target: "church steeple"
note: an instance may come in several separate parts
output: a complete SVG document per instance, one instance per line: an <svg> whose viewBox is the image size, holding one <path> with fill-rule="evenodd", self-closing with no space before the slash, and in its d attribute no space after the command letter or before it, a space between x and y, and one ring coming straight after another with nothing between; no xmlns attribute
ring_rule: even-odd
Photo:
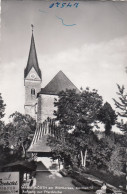
<svg viewBox="0 0 127 194"><path fill-rule="evenodd" d="M41 78L41 71L39 67L38 62L36 51L34 38L33 31L33 27L32 30L31 42L29 54L27 65L24 72L24 77L25 79L32 68L33 67L37 73L41 80L42 76ZM32 25L31 25L32 27L34 26Z"/></svg>
<svg viewBox="0 0 127 194"><path fill-rule="evenodd" d="M36 108L37 100L36 98L38 93L40 92L41 88L42 77L41 76L41 71L39 67L38 62L36 51L34 39L33 30L33 25L31 25L32 27L32 32L31 43L30 48L29 55L26 68L25 67L24 73L24 77L25 95L25 104L24 106L25 110L25 114L29 114L31 116L35 119L36 119Z"/></svg>

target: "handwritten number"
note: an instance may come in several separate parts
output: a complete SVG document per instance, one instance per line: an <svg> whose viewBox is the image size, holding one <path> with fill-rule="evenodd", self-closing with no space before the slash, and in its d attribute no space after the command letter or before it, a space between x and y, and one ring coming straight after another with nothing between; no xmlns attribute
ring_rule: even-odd
<svg viewBox="0 0 127 194"><path fill-rule="evenodd" d="M53 3L48 7L51 8L54 6L54 3Z"/></svg>
<svg viewBox="0 0 127 194"><path fill-rule="evenodd" d="M48 7L51 8L54 7L54 5L56 5L56 7L59 7L60 4L61 4L61 7L60 8L64 8L65 6L66 5L66 7L72 7L72 4L70 2L68 4L67 3L62 3L63 4L59 3L59 2L53 3ZM79 3L74 3L73 6L75 6L77 8L79 4ZM66 4L67 4L67 5Z"/></svg>
<svg viewBox="0 0 127 194"><path fill-rule="evenodd" d="M72 5L73 4L69 3L68 2L67 7L71 7Z"/></svg>
<svg viewBox="0 0 127 194"><path fill-rule="evenodd" d="M73 5L77 8L79 4L80 3L76 3Z"/></svg>
<svg viewBox="0 0 127 194"><path fill-rule="evenodd" d="M58 8L60 4L60 3L58 1L56 4Z"/></svg>
<svg viewBox="0 0 127 194"><path fill-rule="evenodd" d="M66 3L62 3L62 7L59 8L61 8L65 7Z"/></svg>

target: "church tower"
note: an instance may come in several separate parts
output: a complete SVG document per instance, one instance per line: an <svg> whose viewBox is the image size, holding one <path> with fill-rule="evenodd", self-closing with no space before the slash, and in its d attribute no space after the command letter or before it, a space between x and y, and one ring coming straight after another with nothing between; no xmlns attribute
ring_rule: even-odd
<svg viewBox="0 0 127 194"><path fill-rule="evenodd" d="M30 49L29 54L27 65L24 71L24 77L25 95L25 104L24 106L25 110L25 114L28 114L35 119L36 119L36 109L37 97L37 93L40 92L41 88L42 77L40 68L39 68L37 56L36 51L34 39L33 30L32 28L32 33ZM32 26L33 28L33 25Z"/></svg>

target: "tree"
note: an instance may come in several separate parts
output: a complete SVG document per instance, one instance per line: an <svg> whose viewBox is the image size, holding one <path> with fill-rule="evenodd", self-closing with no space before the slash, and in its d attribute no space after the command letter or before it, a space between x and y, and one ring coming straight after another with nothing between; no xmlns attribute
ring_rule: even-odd
<svg viewBox="0 0 127 194"><path fill-rule="evenodd" d="M0 134L3 129L4 125L4 123L1 119L4 117L5 113L4 114L5 110L6 104L4 104L4 102L2 98L1 93L0 94Z"/></svg>
<svg viewBox="0 0 127 194"><path fill-rule="evenodd" d="M34 132L36 128L36 122L33 118L28 115L24 115L18 112L16 112L11 115L10 114L10 118L12 118L12 122L8 123L5 127L2 135L3 143L3 145L7 148L12 148L15 153L19 154L20 157L22 157L22 155L25 159L26 155L26 151L30 145L32 138L34 134ZM20 149L20 153L19 151Z"/></svg>
<svg viewBox="0 0 127 194"><path fill-rule="evenodd" d="M2 98L1 93L0 94L0 165L5 164L5 163L8 159L8 152L4 152L4 142L2 137L5 125L3 121L2 122L2 118L3 118L5 114L5 110L6 104L4 104L4 102Z"/></svg>
<svg viewBox="0 0 127 194"><path fill-rule="evenodd" d="M86 133L91 129L92 129L94 124L96 124L97 118L97 116L101 107L102 107L102 103L103 101L101 96L99 96L99 95L95 89L91 91L90 92L89 88L85 88L87 89L85 90L80 93L76 93L76 91L74 90L66 90L66 92L62 91L59 95L59 99L58 101L56 100L54 104L57 106L57 111L54 112L55 117L56 115L56 121L57 119L60 123L61 124L68 126L68 130L75 126L78 130L82 131L82 130L86 132Z"/></svg>
<svg viewBox="0 0 127 194"><path fill-rule="evenodd" d="M5 114L4 113L6 105L5 105L1 95L1 92L0 95L0 119L4 117Z"/></svg>
<svg viewBox="0 0 127 194"><path fill-rule="evenodd" d="M108 168L108 163L110 162L110 158L115 147L114 138L113 140L112 136L105 136L105 137L103 136L102 138L98 139L97 143L93 145L92 149L90 150L89 159L89 166L92 167L96 168L101 169L107 170Z"/></svg>
<svg viewBox="0 0 127 194"><path fill-rule="evenodd" d="M54 105L58 108L57 109L54 113L55 117L56 115L56 120L59 121L60 133L61 135L61 129L62 131L62 140L60 140L56 141L56 137L53 137L55 142L53 146L53 139L52 141L52 145L53 149L56 153L56 155L60 155L60 157L64 158L64 161L66 159L72 163L75 162L77 166L83 165L85 166L87 154L92 144L92 147L95 140L96 142L96 138L92 130L92 129L96 124L97 120L97 116L102 106L102 102L103 102L102 98L97 92L95 89L91 91L87 87L86 90L85 90L80 93L76 93L76 91L74 90L66 90L66 92L62 91L59 95L59 99L55 101ZM61 136L60 134L59 137Z"/></svg>
<svg viewBox="0 0 127 194"><path fill-rule="evenodd" d="M87 89L81 92L82 93L77 93L73 90L68 90L59 94L59 99L55 101L55 105L58 109L54 112L58 126L53 125L54 127L55 134L49 138L49 144L51 147L54 154L54 158L57 158L63 162L67 165L71 165L72 167L77 166L77 167L86 166L86 161L90 168L98 168L98 169L102 168L105 170L113 170L113 164L119 169L118 163L113 163L113 155L120 161L120 157L118 153L114 151L116 147L114 137L113 135L102 137L100 140L94 131L92 130L94 126L97 126L98 119L104 122L106 126L110 127L114 124L117 117L114 110L112 108L109 103L105 103L103 107L102 105L103 101L101 96L94 90L90 91L88 87ZM109 132L109 127L107 131ZM112 160L110 163L110 158Z"/></svg>
<svg viewBox="0 0 127 194"><path fill-rule="evenodd" d="M115 125L117 118L117 116L115 112L112 108L110 104L107 102L106 102L100 110L98 116L99 121L100 121L105 124L105 133L106 135L110 135L112 127L112 125Z"/></svg>
<svg viewBox="0 0 127 194"><path fill-rule="evenodd" d="M64 134L63 138L60 138L62 139L55 137L57 136L52 137L52 135L48 140L48 142L51 147L53 155L53 159L58 159L59 163L61 161L64 165L65 167L70 165L73 166L74 164L75 157L76 153L76 149L74 149L74 144L73 146L69 140L68 142L68 139L70 135L70 134L65 133L67 134L66 135ZM65 142L65 138L66 136L66 140ZM72 138L71 139L72 141Z"/></svg>
<svg viewBox="0 0 127 194"><path fill-rule="evenodd" d="M119 99L119 101L118 101L114 99L113 99L115 103L116 108L119 109L118 115L123 118L124 118L124 120L122 119L121 118L121 122L117 122L117 125L120 129L122 131L126 133L127 133L127 122L125 121L125 117L126 119L127 117L127 93L126 95L124 86L121 86L117 84L118 89L119 91L117 92Z"/></svg>
<svg viewBox="0 0 127 194"><path fill-rule="evenodd" d="M118 144L114 144L114 149L113 149L111 154L110 159L108 162L108 169L111 173L112 172L114 173L112 174L119 175L122 173L124 167L125 161L126 163L125 158L125 150L122 150L119 144L117 143Z"/></svg>
<svg viewBox="0 0 127 194"><path fill-rule="evenodd" d="M120 128L120 130L124 133L124 137L123 135L122 139L117 137L117 138L119 141L121 147L124 151L123 150L122 158L125 158L125 160L122 161L122 162L124 165L125 169L126 169L126 156L127 158L126 154L127 140L126 136L127 138L127 120L126 122L127 116L127 93L125 91L125 87L123 85L121 86L118 84L117 83L118 90L117 94L119 98L119 101L118 101L114 99L113 99L115 103L116 108L119 110L118 113L119 116L123 118L123 119L120 120L122 121L118 121L117 124L118 128Z"/></svg>

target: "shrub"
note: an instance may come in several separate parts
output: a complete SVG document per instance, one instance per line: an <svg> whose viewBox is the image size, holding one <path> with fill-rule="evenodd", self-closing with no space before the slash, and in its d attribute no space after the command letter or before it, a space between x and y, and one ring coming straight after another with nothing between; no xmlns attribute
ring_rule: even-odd
<svg viewBox="0 0 127 194"><path fill-rule="evenodd" d="M71 176L71 177L75 179L80 183L85 186L90 186L88 187L92 186L93 186L93 185L92 181L87 179L82 175L77 172L72 171Z"/></svg>
<svg viewBox="0 0 127 194"><path fill-rule="evenodd" d="M76 180L74 179L73 178L72 183L77 187L82 187L82 184Z"/></svg>
<svg viewBox="0 0 127 194"><path fill-rule="evenodd" d="M85 172L88 174L90 174L100 179L101 180L102 180L118 188L120 184L121 185L123 186L124 189L126 186L126 176L124 175L119 176L115 175L113 175L113 173L107 171L107 172L97 170L93 169L90 169Z"/></svg>
<svg viewBox="0 0 127 194"><path fill-rule="evenodd" d="M78 187L76 188L84 191L88 191L93 190L93 186L85 186L81 184L81 183L74 179L73 178L72 183L76 186L74 187Z"/></svg>

